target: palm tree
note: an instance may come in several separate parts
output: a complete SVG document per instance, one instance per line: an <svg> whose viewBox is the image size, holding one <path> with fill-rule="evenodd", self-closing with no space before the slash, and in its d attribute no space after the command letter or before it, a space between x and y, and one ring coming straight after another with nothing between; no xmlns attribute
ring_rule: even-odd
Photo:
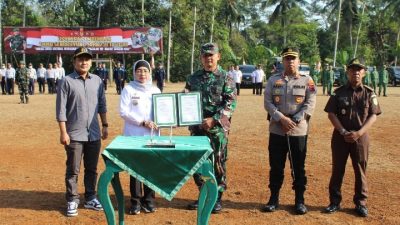
<svg viewBox="0 0 400 225"><path fill-rule="evenodd" d="M346 27L348 27L350 46L353 47L353 37L352 33L353 29L353 24L357 21L358 17L358 13L357 0L325 0L323 1L327 4L323 8L323 13L327 13L329 14L328 18L335 18L340 6L341 6L341 10L340 11L343 17L343 21L346 25Z"/></svg>
<svg viewBox="0 0 400 225"><path fill-rule="evenodd" d="M261 6L262 9L276 5L276 6L273 12L269 18L270 22L274 22L278 20L280 20L283 29L284 39L283 44L286 45L287 37L286 28L288 24L288 18L287 13L290 9L295 7L299 7L303 5L307 5L308 4L306 0L265 0L267 1L262 1Z"/></svg>

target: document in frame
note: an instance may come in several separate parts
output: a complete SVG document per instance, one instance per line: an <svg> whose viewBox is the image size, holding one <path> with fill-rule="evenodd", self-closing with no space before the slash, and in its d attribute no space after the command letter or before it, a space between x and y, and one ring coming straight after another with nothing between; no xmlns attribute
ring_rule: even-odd
<svg viewBox="0 0 400 225"><path fill-rule="evenodd" d="M178 124L176 110L176 98L175 94L153 94L153 105L154 121L158 127L164 127L177 126Z"/></svg>
<svg viewBox="0 0 400 225"><path fill-rule="evenodd" d="M179 122L179 126L184 126L200 124L202 123L202 119L201 97L200 92L191 92L189 93L179 93L177 94L178 98L178 107L179 117L178 115Z"/></svg>

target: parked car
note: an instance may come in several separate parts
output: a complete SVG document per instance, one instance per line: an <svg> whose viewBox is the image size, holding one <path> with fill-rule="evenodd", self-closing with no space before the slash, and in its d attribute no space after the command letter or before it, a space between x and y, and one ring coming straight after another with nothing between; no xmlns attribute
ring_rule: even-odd
<svg viewBox="0 0 400 225"><path fill-rule="evenodd" d="M310 69L309 64L305 63L301 63L299 66L299 73L302 75L308 75L309 77L310 73Z"/></svg>
<svg viewBox="0 0 400 225"><path fill-rule="evenodd" d="M251 87L252 85L252 78L251 76L252 72L256 70L256 66L254 65L239 65L239 69L242 73L242 78L241 87Z"/></svg>
<svg viewBox="0 0 400 225"><path fill-rule="evenodd" d="M389 82L394 86L395 86L400 83L400 66L392 66L387 68L389 75Z"/></svg>

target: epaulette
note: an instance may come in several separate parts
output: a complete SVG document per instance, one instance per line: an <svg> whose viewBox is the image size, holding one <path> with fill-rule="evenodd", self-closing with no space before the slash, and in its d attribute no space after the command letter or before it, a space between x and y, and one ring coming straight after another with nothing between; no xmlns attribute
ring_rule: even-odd
<svg viewBox="0 0 400 225"><path fill-rule="evenodd" d="M372 92L374 92L374 89L366 85L363 85L366 89Z"/></svg>

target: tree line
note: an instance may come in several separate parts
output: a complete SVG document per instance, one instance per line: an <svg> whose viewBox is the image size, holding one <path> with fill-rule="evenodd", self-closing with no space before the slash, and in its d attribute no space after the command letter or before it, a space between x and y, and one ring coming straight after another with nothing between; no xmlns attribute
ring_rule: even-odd
<svg viewBox="0 0 400 225"><path fill-rule="evenodd" d="M3 0L1 6L2 26L46 26L75 27L79 26L90 27L132 27L149 26L163 28L164 55L156 56L156 60L169 65L170 81L175 82L185 80L187 75L200 67L199 57L201 44L212 41L219 44L222 54L221 66L225 68L232 64L262 64L267 71L284 46L297 46L301 52L301 60L312 65L317 62L333 64L339 67L355 56L364 58L367 64L379 66L397 64L400 51L400 0L255 0L87 0ZM111 57L120 61L125 60L128 68L133 62L142 57L139 55L104 55L100 57ZM34 63L55 61L55 55L28 55L26 60ZM70 56L64 56L64 62L70 60ZM144 59L149 59L150 55L145 55Z"/></svg>

